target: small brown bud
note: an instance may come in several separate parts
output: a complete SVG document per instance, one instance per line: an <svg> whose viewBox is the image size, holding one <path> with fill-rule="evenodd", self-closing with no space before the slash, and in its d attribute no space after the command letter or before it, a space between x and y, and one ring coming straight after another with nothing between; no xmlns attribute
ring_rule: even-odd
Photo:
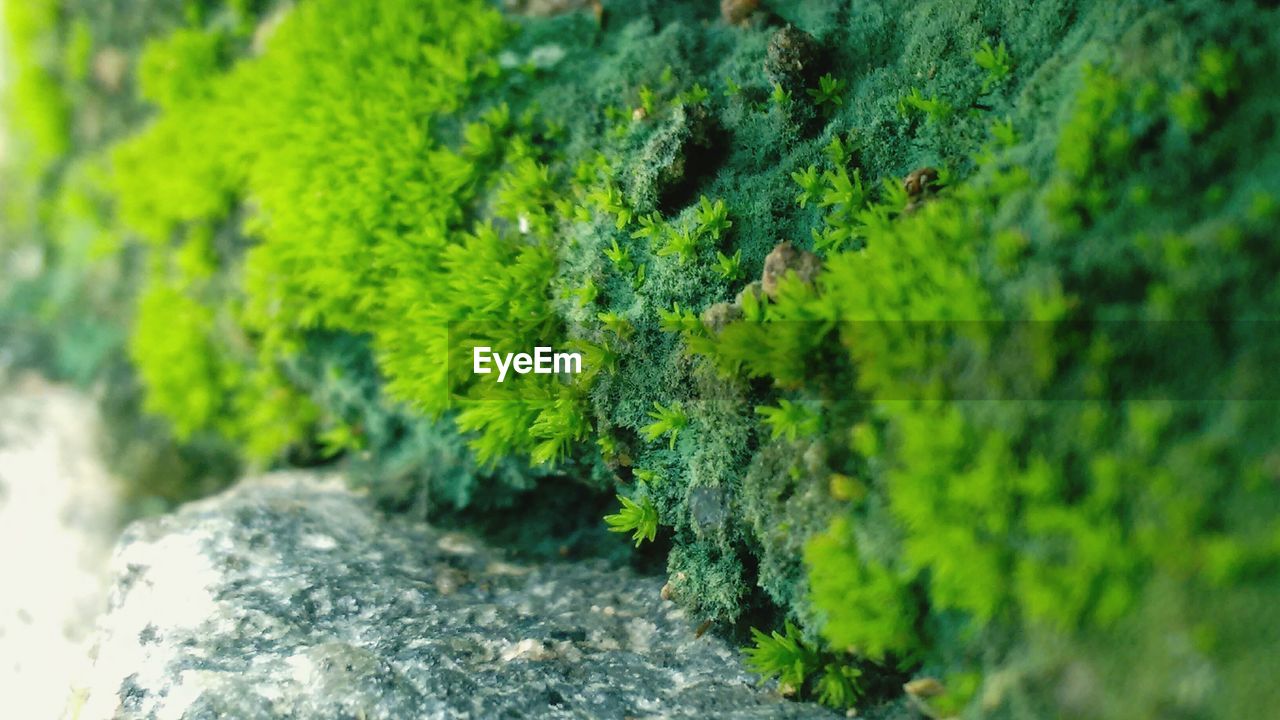
<svg viewBox="0 0 1280 720"><path fill-rule="evenodd" d="M925 193L933 190L933 184L937 181L939 176L937 170L931 167L926 167L915 170L908 174L904 180L904 188L909 196L913 198Z"/></svg>
<svg viewBox="0 0 1280 720"><path fill-rule="evenodd" d="M913 680L903 685L903 689L910 695L919 698L927 698L939 696L945 694L945 687L939 680L929 677Z"/></svg>
<svg viewBox="0 0 1280 720"><path fill-rule="evenodd" d="M727 24L736 25L744 23L759 7L759 0L721 0L720 6L722 17Z"/></svg>

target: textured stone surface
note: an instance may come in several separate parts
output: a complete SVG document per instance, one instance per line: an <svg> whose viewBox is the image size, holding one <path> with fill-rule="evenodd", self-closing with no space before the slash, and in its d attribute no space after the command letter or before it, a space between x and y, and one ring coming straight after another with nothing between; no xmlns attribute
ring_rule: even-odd
<svg viewBox="0 0 1280 720"><path fill-rule="evenodd" d="M500 554L466 537L380 517L336 480L292 473L248 482L218 497L188 506L173 515L135 525L126 530L112 562L115 579L110 610L102 620L94 678L81 718L252 718L653 717L830 717L823 708L786 702L755 685L734 647L709 635L697 639L691 621L659 595L661 582L588 562L527 567L504 561Z"/></svg>

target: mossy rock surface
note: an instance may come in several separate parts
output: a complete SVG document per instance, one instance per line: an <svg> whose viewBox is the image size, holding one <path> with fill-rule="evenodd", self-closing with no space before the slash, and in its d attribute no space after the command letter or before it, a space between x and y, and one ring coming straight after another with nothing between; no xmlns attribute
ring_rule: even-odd
<svg viewBox="0 0 1280 720"><path fill-rule="evenodd" d="M1246 717L1276 706L1275 595L1280 586L1274 365L1280 204L1280 97L1270 90L1280 54L1274 3L931 0L912 2L770 2L731 25L714 2L606 2L561 12L506 13L483 2L303 0L287 11L269 2L158 3L145 28L117 2L13 14L24 126L16 167L32 189L8 204L6 253L40 251L46 261L14 284L0 310L17 358L90 383L108 377L139 479L139 496L175 499L216 486L237 461L274 466L340 465L389 510L472 524L534 556L631 556L627 538L601 539L615 493L645 510L615 512L609 523L643 540L635 561L667 569L670 592L697 620L746 643L750 626L779 631L780 655L758 665L768 673L799 666L798 694L865 708L900 695L902 680L937 677L941 690L915 700L937 715ZM544 344L581 351L588 371L576 377L524 376L499 385L469 373L472 344L513 352ZM83 66L108 47L124 55L129 72L111 88Z"/></svg>

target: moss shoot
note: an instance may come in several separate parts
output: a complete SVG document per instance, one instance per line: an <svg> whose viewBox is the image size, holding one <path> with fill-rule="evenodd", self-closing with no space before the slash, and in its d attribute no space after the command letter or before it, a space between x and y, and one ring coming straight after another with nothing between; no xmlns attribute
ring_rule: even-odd
<svg viewBox="0 0 1280 720"><path fill-rule="evenodd" d="M555 14L473 0L22 1L5 3L13 76L3 218L6 290L0 300L9 363L114 389L118 451L143 497L174 501L210 490L236 466L339 465L391 510L457 520L545 556L596 551L666 567L668 595L698 622L742 640L750 664L783 692L879 717L1261 717L1280 704L1280 551L1274 320L1280 313L1280 181L1279 8L1255 1L972 0L575 3ZM519 375L500 384L470 371L476 345L504 355L544 345L580 354L583 373Z"/></svg>

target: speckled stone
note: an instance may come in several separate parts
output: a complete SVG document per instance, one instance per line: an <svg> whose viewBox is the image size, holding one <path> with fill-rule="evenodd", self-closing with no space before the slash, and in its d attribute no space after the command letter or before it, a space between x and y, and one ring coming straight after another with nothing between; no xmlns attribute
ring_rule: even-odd
<svg viewBox="0 0 1280 720"><path fill-rule="evenodd" d="M380 516L336 479L303 474L282 474L244 483L218 497L186 506L174 514L130 526L113 557L114 585L110 607L100 623L94 674L80 718L238 718L350 718L354 719L571 717L578 718L802 718L834 716L820 707L788 702L757 686L732 645L709 635L697 640L690 619L659 594L662 582L591 562L528 566L513 563L469 537Z"/></svg>

